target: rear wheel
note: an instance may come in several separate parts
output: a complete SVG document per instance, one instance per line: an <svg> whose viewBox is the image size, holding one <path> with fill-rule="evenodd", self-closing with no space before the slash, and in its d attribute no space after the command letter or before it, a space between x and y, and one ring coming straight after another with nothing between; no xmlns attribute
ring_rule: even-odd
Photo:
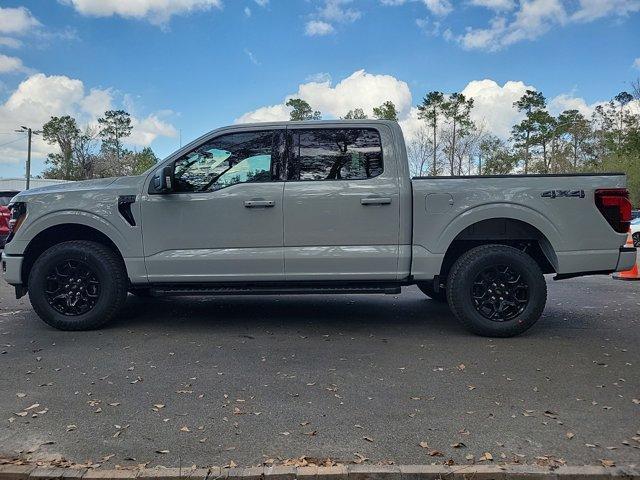
<svg viewBox="0 0 640 480"><path fill-rule="evenodd" d="M433 282L418 282L417 287L426 295L436 302L445 303L447 302L446 291L441 288L436 292L433 287Z"/></svg>
<svg viewBox="0 0 640 480"><path fill-rule="evenodd" d="M466 328L479 335L495 337L509 337L521 334L528 329L540 318L546 303L546 283L540 267L530 256L515 248L502 245L484 245L468 251L457 260L449 273L447 293L449 304L454 314Z"/></svg>
<svg viewBox="0 0 640 480"><path fill-rule="evenodd" d="M124 265L116 253L104 245L88 241L69 241L54 246L45 251L35 262L29 276L28 288L31 303L39 317L48 324L61 330L85 330L97 328L105 324L117 314L126 299L128 282Z"/></svg>
<svg viewBox="0 0 640 480"><path fill-rule="evenodd" d="M632 234L633 245L636 247L640 247L640 232L636 232Z"/></svg>

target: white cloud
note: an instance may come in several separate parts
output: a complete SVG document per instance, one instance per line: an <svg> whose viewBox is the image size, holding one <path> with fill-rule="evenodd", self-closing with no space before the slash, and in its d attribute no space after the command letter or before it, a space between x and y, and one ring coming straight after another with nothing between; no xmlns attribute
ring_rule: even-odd
<svg viewBox="0 0 640 480"><path fill-rule="evenodd" d="M579 0L579 4L578 8L572 15L572 20L588 22L611 15L624 16L640 11L640 0Z"/></svg>
<svg viewBox="0 0 640 480"><path fill-rule="evenodd" d="M247 18L250 17L251 17L252 13L251 9L247 6L245 6L244 9L244 13Z"/></svg>
<svg viewBox="0 0 640 480"><path fill-rule="evenodd" d="M286 101L291 98L301 98L308 102L314 109L320 110L325 118L338 118L355 108L362 108L371 115L373 107L378 106L388 100L393 102L402 116L406 115L411 107L411 94L407 84L389 75L377 75L368 73L363 70L358 70L332 87L330 80L308 82L299 85L297 92L286 96L280 104L263 107L243 115L235 121L239 123L288 120L290 108L285 105Z"/></svg>
<svg viewBox="0 0 640 480"><path fill-rule="evenodd" d="M321 110L324 118L338 118L354 108L362 108L370 116L373 108L390 99L396 106L399 114L399 123L407 139L411 139L423 124L422 120L418 119L418 110L413 104L412 95L406 83L392 76L386 75L376 75L360 70L332 86L331 80L317 81L310 81L299 85L297 92L286 96L281 103L256 109L241 116L235 123L281 121L289 119L290 109L285 104L289 98L301 98L308 102L313 109ZM521 97L527 89L536 89L520 81L509 81L501 86L492 79L470 81L462 91L466 96L474 99L474 107L472 117L478 124L483 124L488 131L503 138L510 136L510 127L522 117L513 107L513 103Z"/></svg>
<svg viewBox="0 0 640 480"><path fill-rule="evenodd" d="M640 70L640 57L639 57L635 59L632 65L633 67L634 68Z"/></svg>
<svg viewBox="0 0 640 480"><path fill-rule="evenodd" d="M513 103L523 95L527 89L536 90L533 86L527 85L521 81L508 81L502 86L491 79L470 81L462 91L465 96L474 99L474 107L472 111L472 119L479 124L483 123L489 131L502 138L507 138L510 133L511 126L523 116L513 107Z"/></svg>
<svg viewBox="0 0 640 480"><path fill-rule="evenodd" d="M324 0L324 5L318 9L318 17L328 22L345 23L351 23L357 20L361 17L361 12L351 8L345 8L346 4L351 3L352 0Z"/></svg>
<svg viewBox="0 0 640 480"><path fill-rule="evenodd" d="M418 1L424 4L429 11L433 14L439 16L444 16L450 13L454 9L450 0L380 0L380 4L387 6L398 6L403 5L409 1Z"/></svg>
<svg viewBox="0 0 640 480"><path fill-rule="evenodd" d="M146 19L155 24L164 24L173 16L222 7L222 0L59 0L64 3L73 6L75 10L84 15L103 17L118 15L125 18Z"/></svg>
<svg viewBox="0 0 640 480"><path fill-rule="evenodd" d="M178 133L175 127L160 117L160 114L152 114L142 119L134 117L132 119L133 130L128 140L128 142L138 146L148 146L159 136L175 138Z"/></svg>
<svg viewBox="0 0 640 480"><path fill-rule="evenodd" d="M597 105L604 103L605 102L597 102L589 105L583 98L574 96L573 94L561 94L548 101L548 108L551 114L557 115L566 110L577 110L586 117L589 118Z"/></svg>
<svg viewBox="0 0 640 480"><path fill-rule="evenodd" d="M308 36L322 36L335 33L335 29L334 24L343 24L352 23L359 19L362 14L360 11L347 7L348 4L352 3L352 0L323 0L323 2L310 17L311 19L305 25L305 34Z"/></svg>
<svg viewBox="0 0 640 480"><path fill-rule="evenodd" d="M425 5L431 13L435 15L442 16L449 14L453 9L450 0L422 0Z"/></svg>
<svg viewBox="0 0 640 480"><path fill-rule="evenodd" d="M113 90L95 88L86 93L83 81L65 76L48 76L38 72L23 80L0 107L0 130L10 131L23 124L38 130L52 116L73 115L81 125L94 124L98 116L102 115L105 110L112 108L115 102ZM142 118L132 116L133 131L128 143L137 146L147 146L159 136L176 137L176 129L164 119L162 113L154 113ZM24 148L17 143L0 148L0 163L16 163L24 160ZM34 158L42 160L53 148L45 143L40 136L35 136L33 146Z"/></svg>
<svg viewBox="0 0 640 480"><path fill-rule="evenodd" d="M0 33L5 34L20 35L26 33L33 28L41 26L40 22L34 17L28 9L24 7L10 8L6 8L0 7Z"/></svg>
<svg viewBox="0 0 640 480"><path fill-rule="evenodd" d="M18 48L22 46L22 42L21 41L14 38L8 37L0 37L0 46L2 46L12 48Z"/></svg>
<svg viewBox="0 0 640 480"><path fill-rule="evenodd" d="M5 73L11 73L26 72L31 71L23 63L21 59L16 57L8 56L0 53L0 74Z"/></svg>
<svg viewBox="0 0 640 480"><path fill-rule="evenodd" d="M496 51L523 40L534 40L547 32L555 25L561 25L567 22L567 14L563 5L560 0L525 0L521 4L519 9L511 20L503 16L497 16L492 19L488 28L468 28L466 33L458 38L464 49L479 49L491 51Z"/></svg>
<svg viewBox="0 0 640 480"><path fill-rule="evenodd" d="M264 7L268 5L269 1L270 0L255 0L255 3L261 7Z"/></svg>
<svg viewBox="0 0 640 480"><path fill-rule="evenodd" d="M475 6L483 7L494 10L510 10L515 8L515 0L470 0L470 3Z"/></svg>
<svg viewBox="0 0 640 480"><path fill-rule="evenodd" d="M308 36L322 36L331 34L335 32L334 27L330 24L326 22L317 20L313 20L306 23L305 28L305 34Z"/></svg>

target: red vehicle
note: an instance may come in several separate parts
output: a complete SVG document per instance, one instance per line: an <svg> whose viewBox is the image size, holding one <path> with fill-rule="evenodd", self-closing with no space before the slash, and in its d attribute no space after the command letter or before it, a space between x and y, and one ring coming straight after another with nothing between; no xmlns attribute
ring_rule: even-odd
<svg viewBox="0 0 640 480"><path fill-rule="evenodd" d="M17 191L0 191L0 248L1 250L4 246L7 238L9 234L9 226L10 212L7 206L10 200L19 192Z"/></svg>

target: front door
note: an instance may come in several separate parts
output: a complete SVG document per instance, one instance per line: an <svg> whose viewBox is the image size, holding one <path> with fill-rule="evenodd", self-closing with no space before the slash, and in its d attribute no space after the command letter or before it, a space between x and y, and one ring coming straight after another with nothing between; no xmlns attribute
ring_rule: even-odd
<svg viewBox="0 0 640 480"><path fill-rule="evenodd" d="M284 130L245 131L223 134L205 142L176 161L173 192L166 194L144 194L142 204L143 240L147 274L150 282L215 282L264 280L273 281L284 280L283 242L283 195L284 183L279 180Z"/></svg>
<svg viewBox="0 0 640 480"><path fill-rule="evenodd" d="M341 128L290 126L288 132L287 178L284 195L284 224L285 270L287 280L396 280L398 271L400 206L398 178L392 148L386 148L384 153L390 157L384 159L380 130L372 128Z"/></svg>

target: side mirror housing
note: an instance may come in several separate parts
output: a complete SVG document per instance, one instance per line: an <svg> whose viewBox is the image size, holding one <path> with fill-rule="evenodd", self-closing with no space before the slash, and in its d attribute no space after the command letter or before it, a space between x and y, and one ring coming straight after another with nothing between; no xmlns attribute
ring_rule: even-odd
<svg viewBox="0 0 640 480"><path fill-rule="evenodd" d="M175 182L174 181L174 166L175 165L171 164L164 167L155 174L154 179L154 189L159 193L169 193L173 191Z"/></svg>

